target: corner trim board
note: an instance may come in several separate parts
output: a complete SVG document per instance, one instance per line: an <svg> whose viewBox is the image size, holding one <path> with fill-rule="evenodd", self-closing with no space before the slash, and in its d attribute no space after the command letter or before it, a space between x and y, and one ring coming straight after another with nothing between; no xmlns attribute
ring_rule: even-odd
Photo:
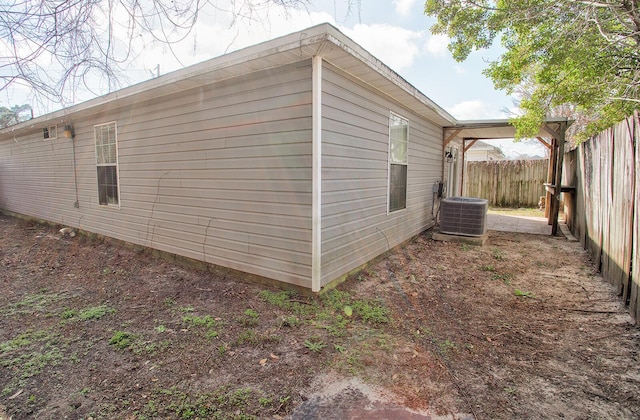
<svg viewBox="0 0 640 420"><path fill-rule="evenodd" d="M319 292L321 288L321 276L322 272L321 267L321 224L322 216L321 212L322 158L322 75L322 57L317 55L312 58L312 259L311 282L313 292Z"/></svg>

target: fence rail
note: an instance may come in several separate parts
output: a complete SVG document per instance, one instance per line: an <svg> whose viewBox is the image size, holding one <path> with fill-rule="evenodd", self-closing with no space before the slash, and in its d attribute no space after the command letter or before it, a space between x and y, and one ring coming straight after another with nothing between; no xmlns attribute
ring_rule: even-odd
<svg viewBox="0 0 640 420"><path fill-rule="evenodd" d="M637 251L640 244L640 206L636 205L640 199L640 147L638 143L638 136L640 132L640 121L637 114L583 143L565 156L564 184L576 186L576 193L565 198L567 225L588 251L597 268L614 287L627 305L636 324L640 324L640 289L638 283L640 275L640 259Z"/></svg>
<svg viewBox="0 0 640 420"><path fill-rule="evenodd" d="M541 196L546 195L543 183L547 182L548 168L548 160L544 160L485 161L467 162L464 175L465 181L463 195L488 199L490 206L509 207L536 207Z"/></svg>

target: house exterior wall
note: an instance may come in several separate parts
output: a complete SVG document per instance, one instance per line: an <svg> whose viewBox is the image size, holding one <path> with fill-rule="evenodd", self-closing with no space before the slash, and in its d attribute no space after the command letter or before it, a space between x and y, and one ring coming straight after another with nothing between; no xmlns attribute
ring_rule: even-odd
<svg viewBox="0 0 640 420"><path fill-rule="evenodd" d="M482 161L499 160L503 160L507 157L498 149L490 144L485 143L478 145L477 143L473 146L465 153L465 162L474 161Z"/></svg>
<svg viewBox="0 0 640 420"><path fill-rule="evenodd" d="M321 262L322 270L321 285L326 284L433 225L434 221L433 200L433 184L442 179L442 128L425 120L391 99L365 85L326 62L323 69L322 98L322 248ZM406 209L387 214L389 131L390 111L409 120L408 153L408 185Z"/></svg>
<svg viewBox="0 0 640 420"><path fill-rule="evenodd" d="M117 101L102 105L90 116L67 115L75 130L78 208L73 207L76 200L73 164L73 140L63 138L43 142L41 127L30 134L16 138L0 138L0 208L74 227L183 256L306 287L311 285L311 62L307 61L259 72L117 109ZM94 125L113 121L117 124L120 206L98 205Z"/></svg>

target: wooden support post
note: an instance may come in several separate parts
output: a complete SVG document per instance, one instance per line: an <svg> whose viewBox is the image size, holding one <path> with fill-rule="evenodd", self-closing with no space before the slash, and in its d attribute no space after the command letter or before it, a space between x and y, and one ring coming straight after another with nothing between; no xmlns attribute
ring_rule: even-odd
<svg viewBox="0 0 640 420"><path fill-rule="evenodd" d="M567 122L561 122L558 132L557 144L558 146L555 175L555 186L553 198L552 215L553 219L552 224L552 236L558 236L558 217L560 204L561 190L562 176L564 159L565 143L565 135L567 127Z"/></svg>
<svg viewBox="0 0 640 420"><path fill-rule="evenodd" d="M461 195L464 188L465 165L466 141L466 139L463 139L462 150L462 159L461 166L462 164L461 173L460 194Z"/></svg>
<svg viewBox="0 0 640 420"><path fill-rule="evenodd" d="M443 144L443 148L447 146L461 131L459 128L458 130L454 130L449 136L444 138ZM446 129L444 129L443 136L446 136Z"/></svg>
<svg viewBox="0 0 640 420"><path fill-rule="evenodd" d="M547 183L552 184L554 180L554 176L556 159L557 153L556 140L552 137L550 153L548 170ZM550 191L546 190L545 207L545 216L548 220L550 226L552 224L550 216L551 214L551 200L552 196Z"/></svg>
<svg viewBox="0 0 640 420"><path fill-rule="evenodd" d="M466 140L464 141L469 140L471 141L469 145L468 146L464 146L464 152L468 151L478 140L479 139L464 139Z"/></svg>
<svg viewBox="0 0 640 420"><path fill-rule="evenodd" d="M553 147L542 138L540 137L536 137L536 139L548 149L552 149L550 148Z"/></svg>

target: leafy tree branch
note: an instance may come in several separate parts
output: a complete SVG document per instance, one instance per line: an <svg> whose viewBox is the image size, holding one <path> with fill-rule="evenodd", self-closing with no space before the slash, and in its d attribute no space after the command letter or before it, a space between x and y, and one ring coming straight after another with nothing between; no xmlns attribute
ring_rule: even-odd
<svg viewBox="0 0 640 420"><path fill-rule="evenodd" d="M588 121L577 135L583 137L606 127L632 113L640 97L640 13L638 0L587 1L583 0L426 0L425 13L438 19L431 32L447 35L450 39L449 48L456 60L465 60L472 51L487 48L499 41L505 49L504 53L485 70L485 74L492 79L496 87L510 94L518 93L518 88L527 83L527 95L521 98L520 107L524 112L523 116L514 118L518 136L532 136L546 116L560 116L568 110L585 115L582 121Z"/></svg>

